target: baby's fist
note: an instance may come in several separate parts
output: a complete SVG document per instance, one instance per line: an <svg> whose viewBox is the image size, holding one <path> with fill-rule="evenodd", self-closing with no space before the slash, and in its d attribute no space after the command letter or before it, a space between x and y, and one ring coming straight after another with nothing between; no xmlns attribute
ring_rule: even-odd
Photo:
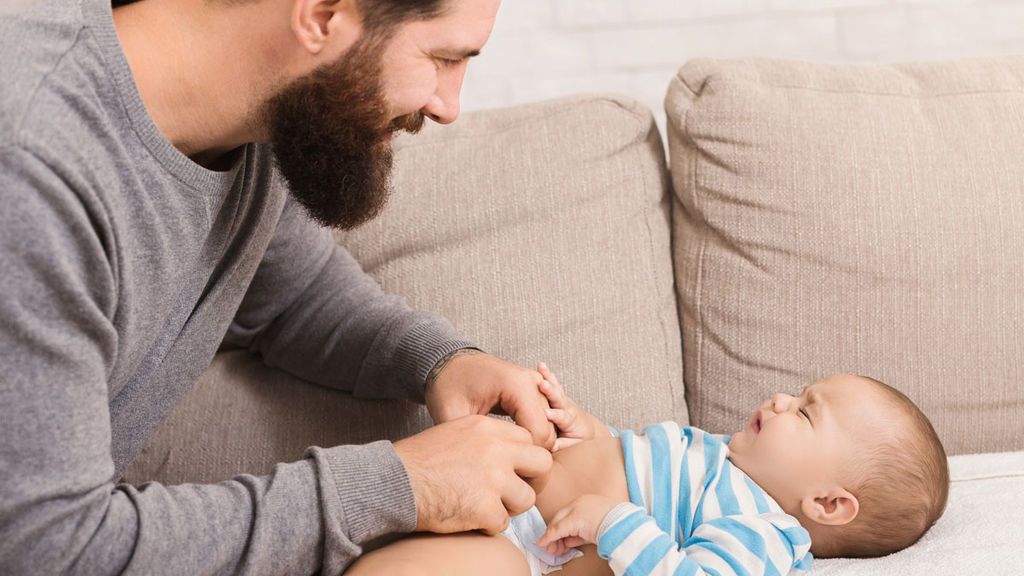
<svg viewBox="0 0 1024 576"><path fill-rule="evenodd" d="M619 503L615 500L601 495L586 494L579 497L556 513L550 522L547 530L535 544L545 548L548 553L558 556L564 554L570 549L589 543L596 543L598 529L605 516Z"/></svg>

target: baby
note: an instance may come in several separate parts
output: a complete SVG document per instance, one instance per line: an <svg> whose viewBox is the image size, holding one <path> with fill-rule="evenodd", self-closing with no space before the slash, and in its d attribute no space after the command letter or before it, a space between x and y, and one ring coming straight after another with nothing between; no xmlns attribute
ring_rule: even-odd
<svg viewBox="0 0 1024 576"><path fill-rule="evenodd" d="M755 409L746 429L726 437L668 422L647 426L641 434L625 430L619 435L567 398L556 377L541 364L542 390L552 406L547 415L560 431L550 477L531 510L513 518L501 536L491 537L476 533L416 536L388 545L361 558L347 574L472 574L532 576L561 570L564 576L599 574L784 574L809 568L813 557L869 557L890 554L916 542L943 513L950 479L944 450L927 418L905 395L878 381L860 376L834 375L806 387L798 397L778 393Z"/></svg>

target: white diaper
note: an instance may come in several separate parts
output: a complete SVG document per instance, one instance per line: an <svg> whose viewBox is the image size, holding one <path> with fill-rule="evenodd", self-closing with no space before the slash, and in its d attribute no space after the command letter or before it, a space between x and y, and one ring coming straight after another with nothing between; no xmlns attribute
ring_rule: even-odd
<svg viewBox="0 0 1024 576"><path fill-rule="evenodd" d="M519 515L510 518L509 526L501 533L520 549L528 562L532 576L540 576L560 570L562 565L577 557L582 556L582 552L574 548L560 556L551 555L543 548L536 545L536 541L545 533L547 527L538 509L534 506L527 511Z"/></svg>

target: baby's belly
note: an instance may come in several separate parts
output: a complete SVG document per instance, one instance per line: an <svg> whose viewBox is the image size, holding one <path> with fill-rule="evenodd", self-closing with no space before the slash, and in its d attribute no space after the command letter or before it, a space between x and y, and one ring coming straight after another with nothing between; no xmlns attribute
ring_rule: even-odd
<svg viewBox="0 0 1024 576"><path fill-rule="evenodd" d="M606 496L622 502L629 502L620 440L616 438L603 438L584 441L555 453L549 481L543 490L537 494L536 505L546 523L562 508L579 496L585 494L597 494Z"/></svg>

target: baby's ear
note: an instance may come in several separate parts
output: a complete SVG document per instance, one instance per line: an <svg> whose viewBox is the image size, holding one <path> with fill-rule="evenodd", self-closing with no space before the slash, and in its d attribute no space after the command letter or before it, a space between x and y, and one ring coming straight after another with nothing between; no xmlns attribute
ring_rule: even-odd
<svg viewBox="0 0 1024 576"><path fill-rule="evenodd" d="M853 494L838 485L823 492L806 496L801 501L801 510L806 518L822 525L838 526L847 524L855 518L859 511L859 501Z"/></svg>

